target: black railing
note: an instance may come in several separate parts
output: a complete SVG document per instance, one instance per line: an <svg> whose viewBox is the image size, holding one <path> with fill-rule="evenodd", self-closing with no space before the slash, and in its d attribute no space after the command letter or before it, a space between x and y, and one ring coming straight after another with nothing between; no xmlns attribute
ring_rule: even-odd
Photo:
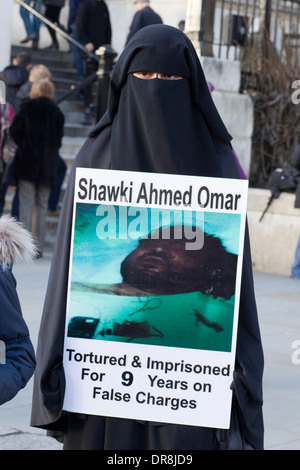
<svg viewBox="0 0 300 470"><path fill-rule="evenodd" d="M26 9L40 20L51 28L57 33L82 51L88 56L98 61L98 57L94 53L87 50L82 44L77 41L67 33L54 23L52 22L44 16L42 15L33 8L28 5L22 0L15 0L18 4Z"/></svg>
<svg viewBox="0 0 300 470"><path fill-rule="evenodd" d="M212 31L200 31L200 37L202 38L204 49L211 52L204 55L211 55L218 58L237 60L245 54L245 50L256 42L258 36L264 29L268 31L269 38L280 55L287 43L293 49L295 54L299 54L300 44L300 0L211 0L214 4L213 14L210 9L209 14L213 16L209 21L201 22L214 30Z"/></svg>

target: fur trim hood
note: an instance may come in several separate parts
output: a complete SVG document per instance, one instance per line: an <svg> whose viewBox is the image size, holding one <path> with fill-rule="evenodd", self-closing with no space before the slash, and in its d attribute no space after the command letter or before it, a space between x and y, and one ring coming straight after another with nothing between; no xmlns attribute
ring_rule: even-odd
<svg viewBox="0 0 300 470"><path fill-rule="evenodd" d="M0 217L0 266L4 270L10 267L14 262L20 262L27 263L36 257L37 253L37 249L32 234L19 222L10 215L5 214Z"/></svg>

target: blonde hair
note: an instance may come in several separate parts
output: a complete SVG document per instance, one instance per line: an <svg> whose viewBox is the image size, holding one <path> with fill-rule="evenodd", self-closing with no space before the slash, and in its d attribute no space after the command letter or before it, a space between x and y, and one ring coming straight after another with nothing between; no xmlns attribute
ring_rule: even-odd
<svg viewBox="0 0 300 470"><path fill-rule="evenodd" d="M53 82L52 82L46 78L44 78L33 83L30 92L30 98L33 99L41 97L52 99L54 98L55 88Z"/></svg>
<svg viewBox="0 0 300 470"><path fill-rule="evenodd" d="M29 75L29 81L32 83L44 78L48 78L50 81L51 77L51 73L49 69L45 66L42 64L37 64L39 65L34 65L31 69Z"/></svg>

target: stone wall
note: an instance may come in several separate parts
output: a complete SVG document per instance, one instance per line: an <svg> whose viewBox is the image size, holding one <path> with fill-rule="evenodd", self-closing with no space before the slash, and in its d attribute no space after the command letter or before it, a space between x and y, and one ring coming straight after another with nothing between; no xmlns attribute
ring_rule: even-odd
<svg viewBox="0 0 300 470"><path fill-rule="evenodd" d="M5 2L3 1L0 2L0 70L2 70L7 66L10 61L10 39L12 32L12 17L13 11L12 7L13 3L13 0L6 0Z"/></svg>
<svg viewBox="0 0 300 470"><path fill-rule="evenodd" d="M292 263L293 263L295 251L300 233L300 209L294 209L295 194L282 193L278 199L274 199L270 207L260 223L259 220L269 200L271 193L267 190L250 188L248 198L248 210L247 215L248 219L252 256L253 267L255 270L265 272L287 276L290 276Z"/></svg>
<svg viewBox="0 0 300 470"><path fill-rule="evenodd" d="M212 95L217 108L228 130L231 134L233 138L232 144L243 168L246 174L249 175L251 156L251 148L252 144L251 140L253 129L253 104L249 96L239 93L240 83L240 62L236 61L217 59L210 57L202 57L201 59L204 71L207 79L214 84L215 89Z"/></svg>

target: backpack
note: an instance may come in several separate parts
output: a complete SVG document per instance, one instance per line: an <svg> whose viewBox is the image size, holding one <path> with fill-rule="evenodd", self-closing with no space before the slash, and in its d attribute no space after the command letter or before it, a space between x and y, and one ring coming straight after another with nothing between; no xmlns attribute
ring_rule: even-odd
<svg viewBox="0 0 300 470"><path fill-rule="evenodd" d="M293 193L296 191L298 184L300 180L300 173L297 169L290 167L292 168L276 168L270 175L266 187L271 190L271 196L263 213L259 221L261 221L271 204L274 199L279 197L282 192L288 192Z"/></svg>
<svg viewBox="0 0 300 470"><path fill-rule="evenodd" d="M300 173L297 169L293 168L276 168L270 175L267 183L267 187L271 190L272 195L276 198L278 198L281 192L289 192L293 193L296 189L299 181Z"/></svg>

